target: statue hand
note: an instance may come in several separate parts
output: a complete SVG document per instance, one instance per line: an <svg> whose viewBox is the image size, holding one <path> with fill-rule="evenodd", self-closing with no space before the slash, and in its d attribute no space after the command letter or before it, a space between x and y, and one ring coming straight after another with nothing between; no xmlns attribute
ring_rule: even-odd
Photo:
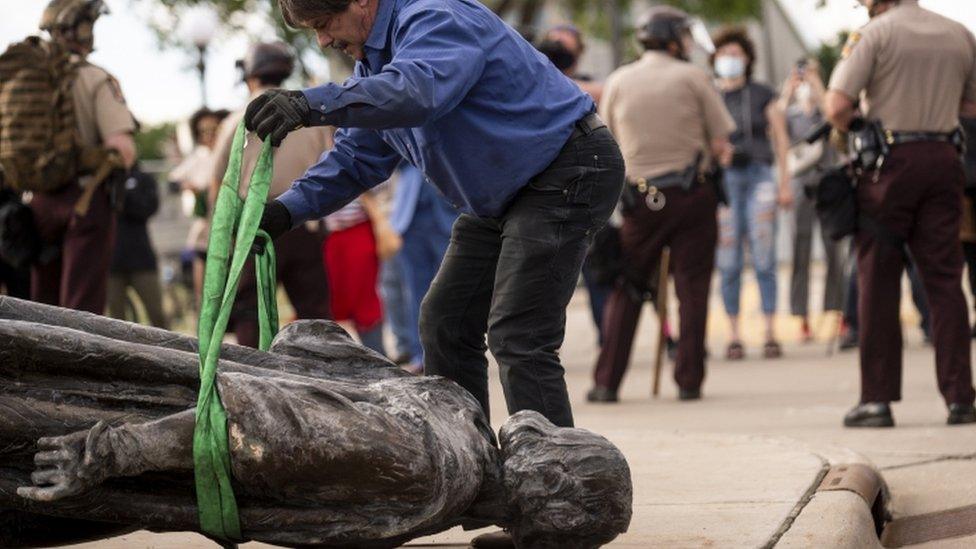
<svg viewBox="0 0 976 549"><path fill-rule="evenodd" d="M41 502L48 502L80 494L99 484L108 477L109 462L107 452L97 450L101 436L110 427L103 420L87 431L81 431L58 437L45 437L38 440L38 451L35 455L35 464L38 468L30 475L34 486L17 488L17 494L22 497Z"/></svg>

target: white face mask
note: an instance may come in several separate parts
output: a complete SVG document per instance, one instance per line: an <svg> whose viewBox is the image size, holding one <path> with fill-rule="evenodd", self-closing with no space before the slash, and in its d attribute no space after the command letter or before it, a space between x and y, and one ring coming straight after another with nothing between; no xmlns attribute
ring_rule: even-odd
<svg viewBox="0 0 976 549"><path fill-rule="evenodd" d="M796 99L800 104L805 105L810 101L812 93L811 89L809 84L804 83L799 85L796 89L795 94Z"/></svg>
<svg viewBox="0 0 976 549"><path fill-rule="evenodd" d="M716 73L719 77L729 79L741 77L745 74L745 63L743 59L739 57L726 55L717 57L715 60L714 68Z"/></svg>

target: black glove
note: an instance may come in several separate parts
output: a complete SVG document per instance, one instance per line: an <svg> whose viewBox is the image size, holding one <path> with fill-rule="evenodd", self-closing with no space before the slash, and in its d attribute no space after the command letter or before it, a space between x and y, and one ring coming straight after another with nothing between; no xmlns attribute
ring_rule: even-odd
<svg viewBox="0 0 976 549"><path fill-rule="evenodd" d="M308 122L311 111L310 107L303 93L299 91L276 89L266 91L249 103L244 116L245 126L247 130L256 132L262 141L270 135L272 146L277 147L289 132L305 126Z"/></svg>
<svg viewBox="0 0 976 549"><path fill-rule="evenodd" d="M276 200L272 200L266 204L260 223L259 228L267 233L272 240L279 238L278 237L291 229L292 223L290 214L286 207L280 202ZM267 241L262 236L257 236L252 246L252 252L259 255L263 253Z"/></svg>

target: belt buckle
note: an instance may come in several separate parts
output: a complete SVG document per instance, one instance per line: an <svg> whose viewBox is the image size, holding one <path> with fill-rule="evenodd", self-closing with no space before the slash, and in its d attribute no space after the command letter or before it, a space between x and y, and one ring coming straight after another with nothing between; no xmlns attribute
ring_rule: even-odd
<svg viewBox="0 0 976 549"><path fill-rule="evenodd" d="M656 212L661 210L665 207L666 203L665 195L658 190L657 187L651 186L648 189L645 201L648 208L652 211Z"/></svg>

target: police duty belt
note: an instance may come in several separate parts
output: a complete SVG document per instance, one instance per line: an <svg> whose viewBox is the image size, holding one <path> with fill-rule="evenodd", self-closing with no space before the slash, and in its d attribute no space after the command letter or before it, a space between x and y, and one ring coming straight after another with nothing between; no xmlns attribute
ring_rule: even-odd
<svg viewBox="0 0 976 549"><path fill-rule="evenodd" d="M666 206L666 196L661 192L662 189L679 187L685 191L690 191L696 184L701 182L701 175L699 171L699 161L697 161L683 170L671 172L651 178L628 179L628 184L636 188L639 193L645 196L647 207L652 211L660 211Z"/></svg>

